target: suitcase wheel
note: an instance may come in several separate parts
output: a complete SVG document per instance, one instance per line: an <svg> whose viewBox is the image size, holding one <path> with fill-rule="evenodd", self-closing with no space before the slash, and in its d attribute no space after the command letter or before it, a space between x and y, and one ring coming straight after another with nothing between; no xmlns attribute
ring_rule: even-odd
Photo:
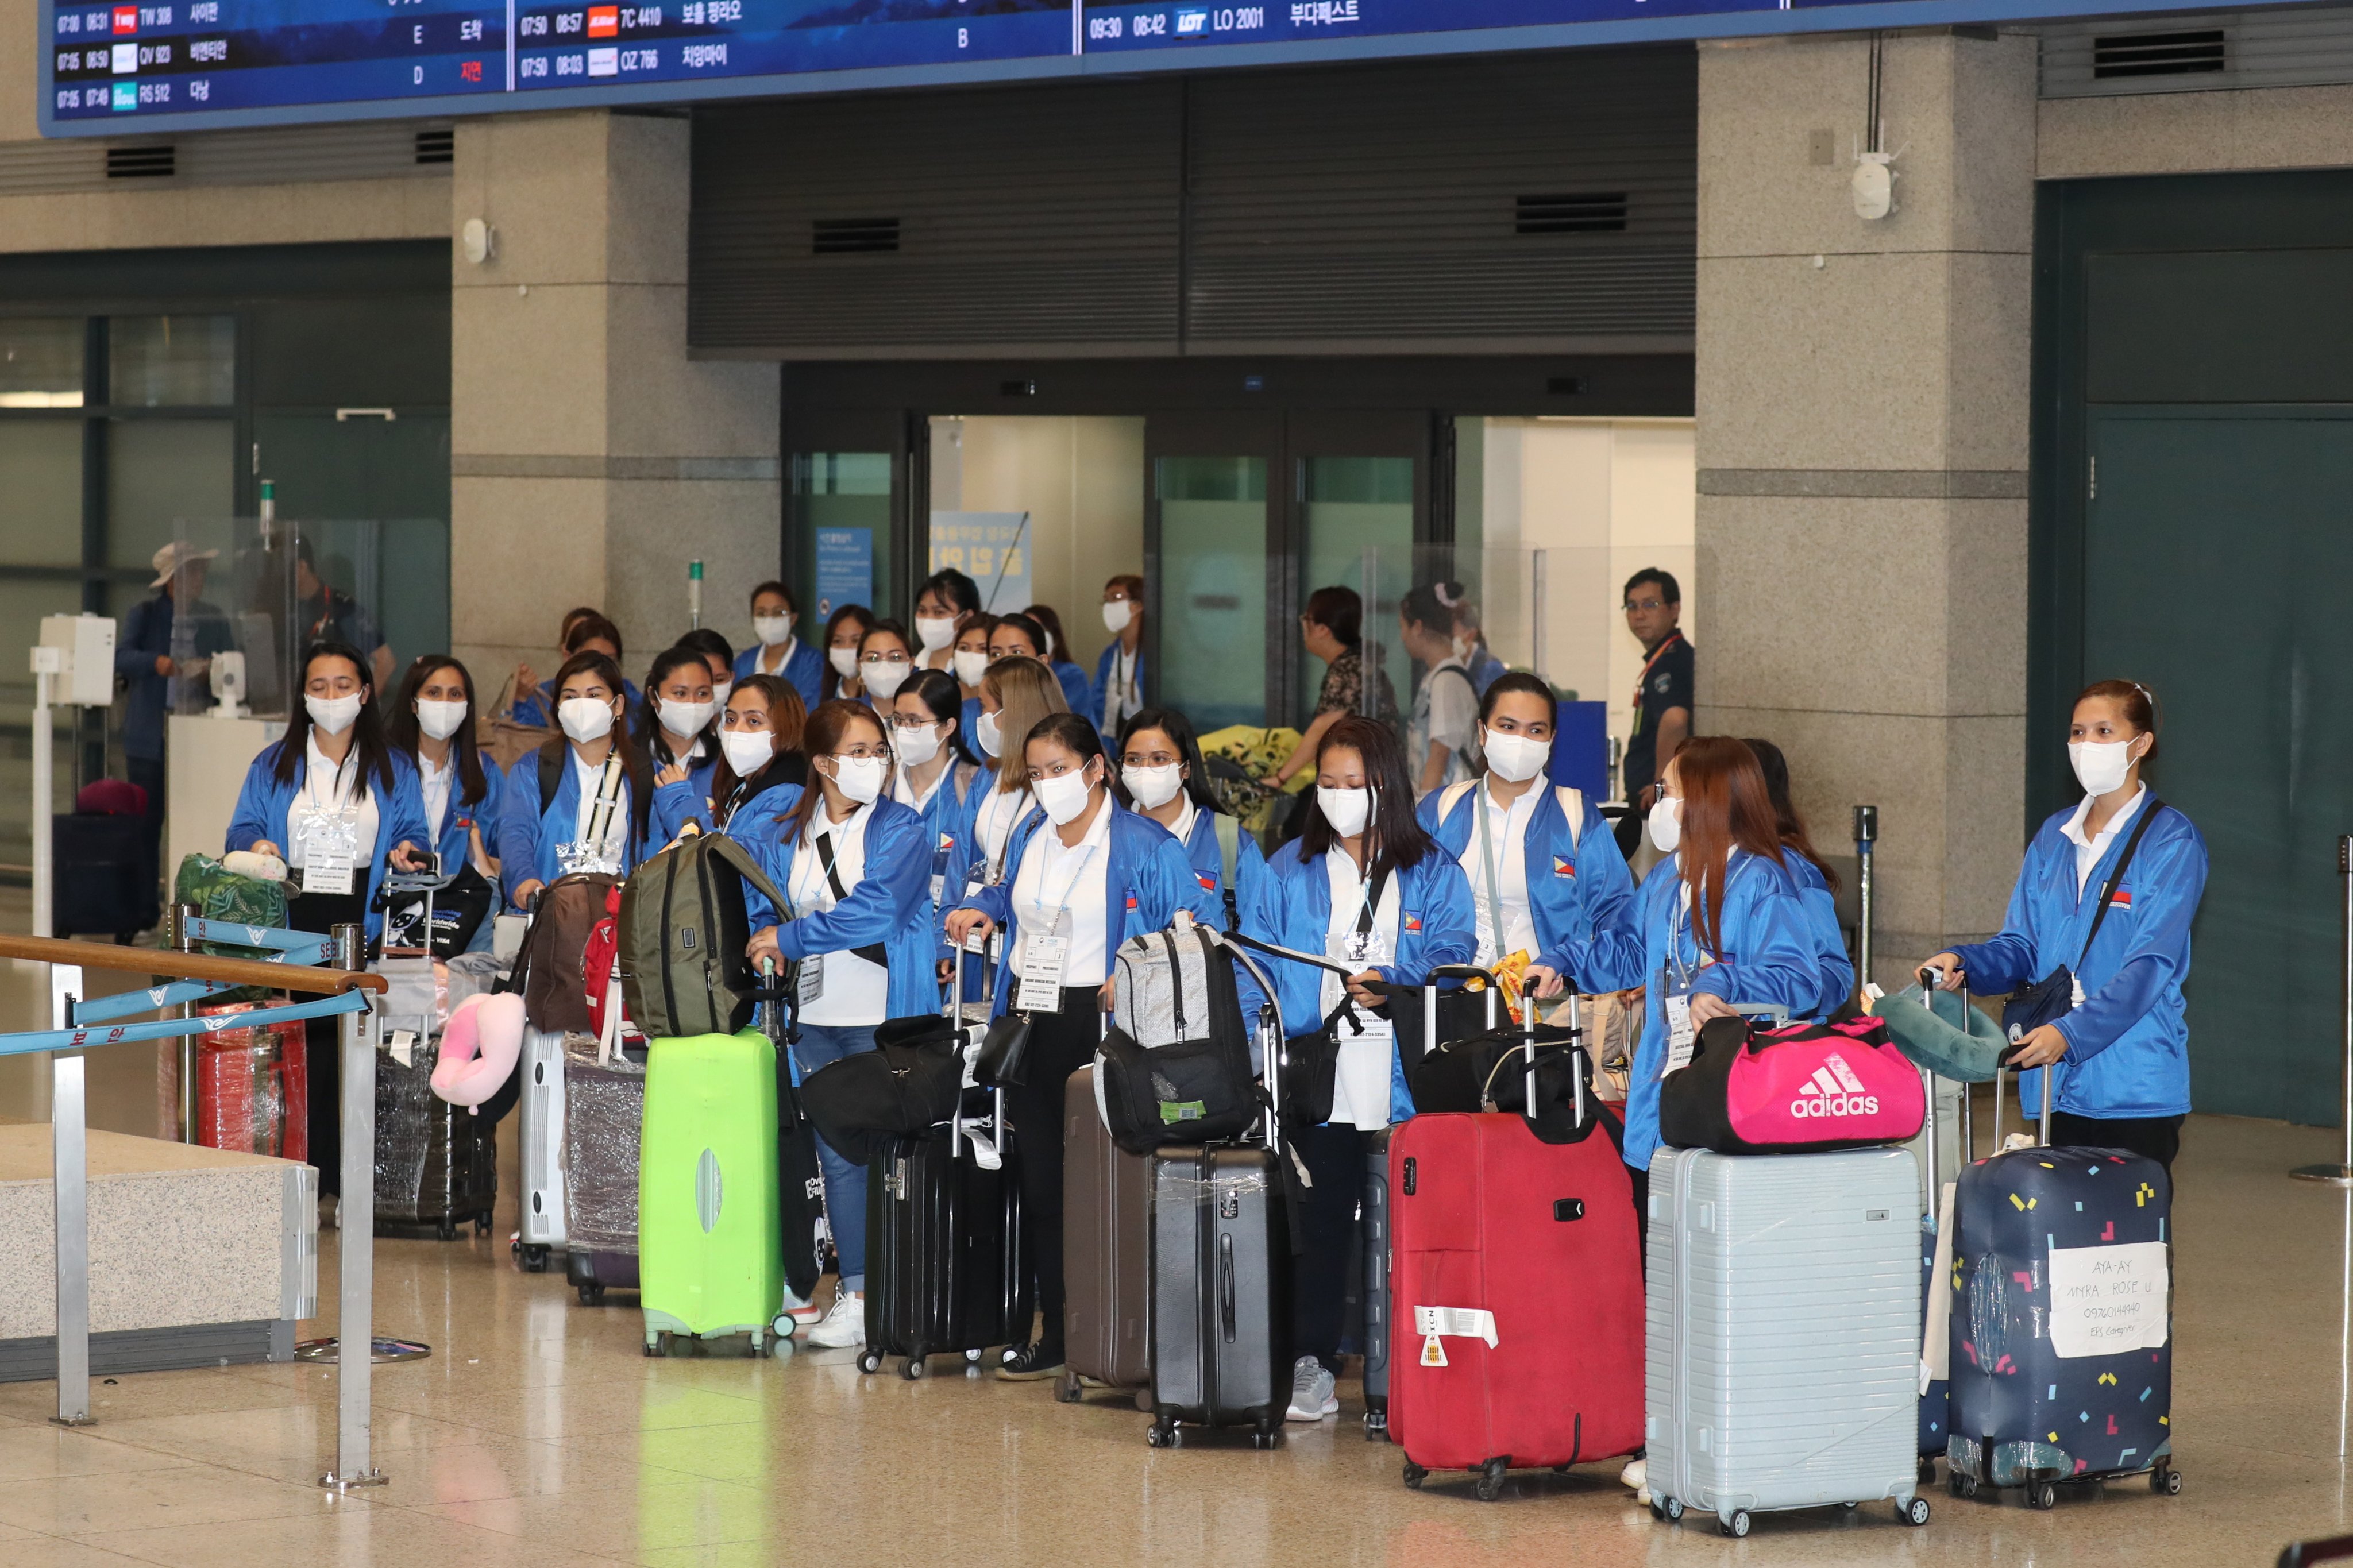
<svg viewBox="0 0 2353 1568"><path fill-rule="evenodd" d="M1899 1509L1899 1516L1905 1523L1916 1527L1925 1526L1929 1521L1931 1514L1931 1507L1928 1498L1916 1495Z"/></svg>
<svg viewBox="0 0 2353 1568"><path fill-rule="evenodd" d="M1409 1460L1403 1466L1403 1483L1410 1489L1419 1489L1430 1472L1426 1468Z"/></svg>
<svg viewBox="0 0 2353 1568"><path fill-rule="evenodd" d="M1253 1447L1260 1449L1271 1449L1277 1446L1281 1431L1280 1422L1262 1418L1257 1423L1253 1435Z"/></svg>
<svg viewBox="0 0 2353 1568"><path fill-rule="evenodd" d="M1648 1505L1654 1521L1664 1521L1667 1516L1663 1508L1658 1500L1653 1500Z"/></svg>
<svg viewBox="0 0 2353 1568"><path fill-rule="evenodd" d="M549 1266L550 1247L543 1244L526 1244L521 1249L522 1266L525 1272L543 1273L546 1271Z"/></svg>
<svg viewBox="0 0 2353 1568"><path fill-rule="evenodd" d="M456 1240L458 1233L458 1226L455 1218L451 1216L444 1216L437 1225L437 1235L438 1239L445 1242Z"/></svg>
<svg viewBox="0 0 2353 1568"><path fill-rule="evenodd" d="M1935 1458L1928 1457L1922 1457L1918 1462L1915 1478L1922 1484L1933 1483L1935 1477Z"/></svg>
<svg viewBox="0 0 2353 1568"><path fill-rule="evenodd" d="M910 1382L921 1380L925 1374L926 1369L925 1358L922 1354L911 1353L905 1359L902 1367L902 1379Z"/></svg>
<svg viewBox="0 0 2353 1568"><path fill-rule="evenodd" d="M858 1358L857 1364L860 1371L863 1373L871 1374L879 1370L881 1359L879 1354L870 1350L862 1352Z"/></svg>
<svg viewBox="0 0 2353 1568"><path fill-rule="evenodd" d="M2026 1489L2026 1500L2030 1508L2040 1510L2048 1510L2055 1508L2057 1500L2057 1489L2052 1482L2046 1481L2031 1482Z"/></svg>
<svg viewBox="0 0 2353 1568"><path fill-rule="evenodd" d="M600 1306L605 1300L606 1288L600 1284L583 1282L577 1288L578 1300L584 1306Z"/></svg>
<svg viewBox="0 0 2353 1568"><path fill-rule="evenodd" d="M1480 1501L1494 1501L1502 1491L1508 1468L1508 1460L1504 1458L1491 1458L1481 1468L1474 1489Z"/></svg>
<svg viewBox="0 0 2353 1568"><path fill-rule="evenodd" d="M1367 1442L1388 1441L1387 1411L1383 1410L1368 1409L1363 1418L1365 1437Z"/></svg>
<svg viewBox="0 0 2353 1568"><path fill-rule="evenodd" d="M1066 1370L1053 1384L1053 1396L1058 1403L1071 1404L1080 1402L1082 1394L1082 1388L1077 1374Z"/></svg>
<svg viewBox="0 0 2353 1568"><path fill-rule="evenodd" d="M1725 1535L1735 1538L1745 1538L1749 1534L1752 1527L1751 1516L1746 1510L1736 1510L1728 1519L1719 1518L1719 1530Z"/></svg>
<svg viewBox="0 0 2353 1568"><path fill-rule="evenodd" d="M1146 1436L1147 1446L1157 1448L1174 1448L1181 1446L1181 1434L1174 1422L1155 1420L1147 1429Z"/></svg>
<svg viewBox="0 0 2353 1568"><path fill-rule="evenodd" d="M2182 1489L2182 1475L2168 1465L2161 1464L2150 1472L2150 1484L2152 1491L2159 1495L2179 1496Z"/></svg>
<svg viewBox="0 0 2353 1568"><path fill-rule="evenodd" d="M1976 1478L1955 1472L1947 1475L1947 1481L1948 1493L1957 1499L1974 1497L1978 1492L1979 1483Z"/></svg>
<svg viewBox="0 0 2353 1568"><path fill-rule="evenodd" d="M964 1353L968 1365L976 1365L981 1362L984 1352L981 1348L967 1349Z"/></svg>
<svg viewBox="0 0 2353 1568"><path fill-rule="evenodd" d="M491 1233L492 1226L492 1216L486 1212L476 1216L473 1223L477 1237L485 1237Z"/></svg>
<svg viewBox="0 0 2353 1568"><path fill-rule="evenodd" d="M670 1354L672 1336L668 1331L659 1331L648 1337L644 1346L644 1354L649 1357L665 1357Z"/></svg>
<svg viewBox="0 0 2353 1568"><path fill-rule="evenodd" d="M1681 1500L1670 1497L1664 1502L1664 1516L1670 1523L1679 1523L1684 1515L1685 1510Z"/></svg>

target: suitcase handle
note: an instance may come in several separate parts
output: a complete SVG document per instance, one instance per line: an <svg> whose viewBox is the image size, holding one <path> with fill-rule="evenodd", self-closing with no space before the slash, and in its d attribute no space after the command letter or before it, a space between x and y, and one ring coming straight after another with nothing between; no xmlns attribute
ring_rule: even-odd
<svg viewBox="0 0 2353 1568"><path fill-rule="evenodd" d="M1235 1342L1238 1333L1238 1297L1233 1237L1229 1231L1219 1236L1219 1305L1222 1340L1228 1343Z"/></svg>

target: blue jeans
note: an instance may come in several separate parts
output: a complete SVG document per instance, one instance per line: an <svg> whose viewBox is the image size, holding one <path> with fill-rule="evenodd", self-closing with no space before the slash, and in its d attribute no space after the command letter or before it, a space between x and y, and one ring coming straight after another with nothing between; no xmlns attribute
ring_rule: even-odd
<svg viewBox="0 0 2353 1568"><path fill-rule="evenodd" d="M817 1140L826 1199L828 1220L839 1255L840 1288L856 1293L863 1290L868 1178L866 1169L843 1158L821 1136ZM792 1052L802 1078L836 1060L876 1048L874 1026L803 1025Z"/></svg>

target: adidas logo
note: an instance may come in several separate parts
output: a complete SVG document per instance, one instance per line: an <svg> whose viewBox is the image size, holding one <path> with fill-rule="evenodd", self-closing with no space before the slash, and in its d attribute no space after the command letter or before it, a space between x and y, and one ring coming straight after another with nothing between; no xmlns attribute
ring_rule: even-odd
<svg viewBox="0 0 2353 1568"><path fill-rule="evenodd" d="M1841 1056L1832 1051L1790 1102L1791 1114L1801 1119L1876 1114L1880 1108L1877 1098L1865 1092L1865 1085Z"/></svg>

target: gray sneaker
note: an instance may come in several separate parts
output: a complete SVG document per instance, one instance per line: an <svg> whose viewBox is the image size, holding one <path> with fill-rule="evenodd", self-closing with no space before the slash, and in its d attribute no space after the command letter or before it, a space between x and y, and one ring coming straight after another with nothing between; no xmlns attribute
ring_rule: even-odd
<svg viewBox="0 0 2353 1568"><path fill-rule="evenodd" d="M1335 1415L1339 1412L1335 1376L1315 1356L1300 1356L1294 1366L1293 1388L1287 1414L1288 1421L1313 1422Z"/></svg>

